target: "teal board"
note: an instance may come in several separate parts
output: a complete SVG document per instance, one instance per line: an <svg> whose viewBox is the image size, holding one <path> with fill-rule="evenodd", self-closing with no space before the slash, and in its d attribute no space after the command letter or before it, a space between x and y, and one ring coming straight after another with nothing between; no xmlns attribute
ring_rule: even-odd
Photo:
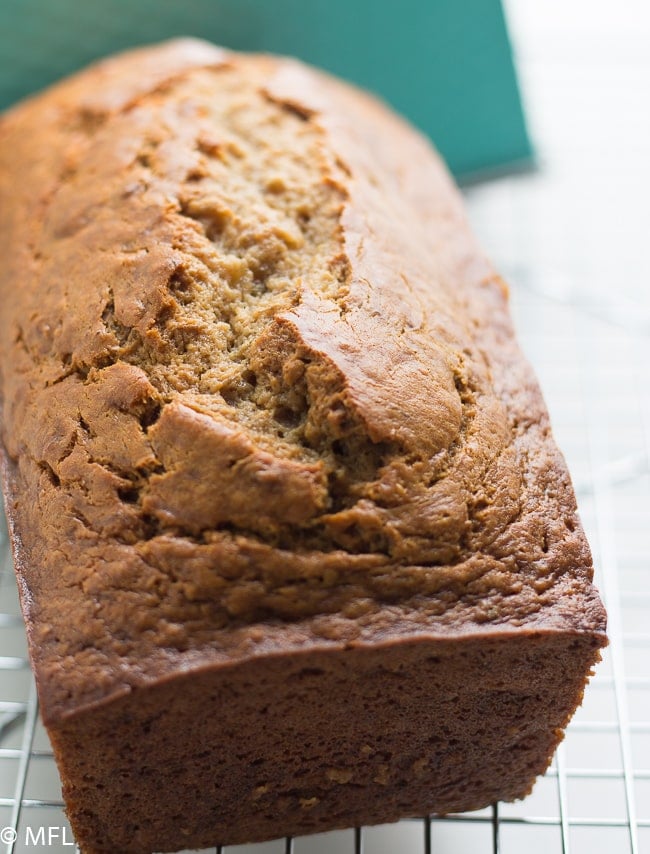
<svg viewBox="0 0 650 854"><path fill-rule="evenodd" d="M499 0L0 0L0 107L4 107L102 55L139 44L180 35L199 36L236 49L269 51L297 56L377 92L427 133L434 141L456 175L461 177L528 161L531 154L503 12Z"/></svg>

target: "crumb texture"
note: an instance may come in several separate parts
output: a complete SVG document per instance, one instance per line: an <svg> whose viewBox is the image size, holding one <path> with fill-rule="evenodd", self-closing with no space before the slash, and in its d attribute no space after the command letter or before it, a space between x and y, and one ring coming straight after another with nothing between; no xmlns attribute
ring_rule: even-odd
<svg viewBox="0 0 650 854"><path fill-rule="evenodd" d="M310 621L310 632L332 641L382 629L391 614L406 614L414 631L433 624L441 633L522 624L603 632L604 616L591 582L591 562L564 462L555 447L538 388L513 339L505 287L473 244L454 188L428 144L376 101L293 62L228 54L210 47L179 43L106 63L9 112L0 122L1 384L8 479L25 560L21 569L35 655L54 710L121 690L179 657L208 649L234 655L255 646L259 624ZM77 678L80 662L90 678Z"/></svg>

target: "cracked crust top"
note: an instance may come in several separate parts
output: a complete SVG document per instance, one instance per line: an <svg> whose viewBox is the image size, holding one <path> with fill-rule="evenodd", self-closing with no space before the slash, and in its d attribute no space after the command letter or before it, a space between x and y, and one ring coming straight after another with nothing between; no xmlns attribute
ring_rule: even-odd
<svg viewBox="0 0 650 854"><path fill-rule="evenodd" d="M18 567L46 716L55 716L183 666L311 643L347 643L402 635L547 630L592 633L604 643L604 613L591 583L591 561L566 468L553 442L540 391L513 339L505 288L468 233L457 192L428 143L374 99L293 61L233 54L186 39L106 61L14 109L0 121L1 363L5 473L19 554Z"/></svg>

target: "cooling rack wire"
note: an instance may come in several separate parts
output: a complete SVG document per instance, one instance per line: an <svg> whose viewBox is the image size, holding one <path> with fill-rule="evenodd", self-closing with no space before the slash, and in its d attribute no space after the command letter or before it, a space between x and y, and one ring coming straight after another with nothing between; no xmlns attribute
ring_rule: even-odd
<svg viewBox="0 0 650 854"><path fill-rule="evenodd" d="M650 20L639 0L622 0L614 15L608 2L551 0L543 5L512 0L507 4L534 137L540 154L540 170L467 188L465 192L474 229L512 286L513 309L520 339L540 378L558 439L574 477L582 518L594 552L598 583L607 603L611 644L549 770L524 802L498 805L481 812L444 818L432 817L293 840L216 850L241 854L475 854L650 854L650 603L648 531L650 527L650 387L646 373L650 362L650 259L646 250L650 219L642 187L648 187L650 61L644 48L650 35ZM0 535L0 839L6 854L34 851L69 852L75 848L62 808L59 782L49 743L39 720L5 530Z"/></svg>

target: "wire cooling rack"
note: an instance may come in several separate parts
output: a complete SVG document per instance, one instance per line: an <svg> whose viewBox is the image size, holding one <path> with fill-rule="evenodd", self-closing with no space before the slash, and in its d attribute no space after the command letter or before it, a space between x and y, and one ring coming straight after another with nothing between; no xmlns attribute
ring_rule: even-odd
<svg viewBox="0 0 650 854"><path fill-rule="evenodd" d="M645 52L650 22L639 0L621 0L614 19L610 4L588 0L551 0L543 4L509 0L508 7L515 31L518 57L541 163L540 171L471 188L466 192L471 218L484 244L513 286L513 308L522 345L537 371L552 415L556 436L568 459L597 569L597 581L607 604L611 642L549 770L526 800L465 815L418 820L222 850L245 854L516 854L650 854L650 548L650 389L647 372L650 361L650 257L647 252L650 209L637 187L650 184L647 151L650 145L650 114L646 104L650 83L650 63ZM39 719L5 531L0 534L0 850L10 854L75 851L72 835L62 810L59 780L47 737ZM624 152L613 161L612 150Z"/></svg>

